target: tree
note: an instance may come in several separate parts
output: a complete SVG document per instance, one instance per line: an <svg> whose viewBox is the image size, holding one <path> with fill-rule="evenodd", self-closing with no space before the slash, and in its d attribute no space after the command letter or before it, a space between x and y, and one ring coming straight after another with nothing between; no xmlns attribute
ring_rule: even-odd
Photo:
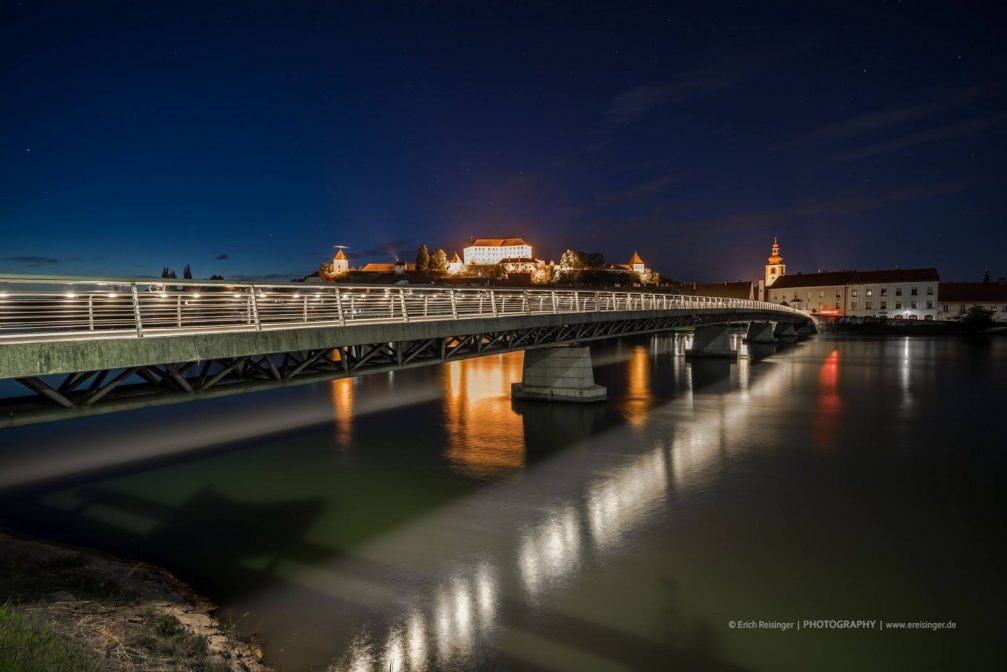
<svg viewBox="0 0 1007 672"><path fill-rule="evenodd" d="M970 331L979 331L993 326L993 319L994 311L985 308L979 305L972 305L962 319L962 321Z"/></svg>
<svg viewBox="0 0 1007 672"><path fill-rule="evenodd" d="M593 252L589 253L579 252L586 268L597 269L604 267L604 257L602 253L598 252Z"/></svg>
<svg viewBox="0 0 1007 672"><path fill-rule="evenodd" d="M183 278L188 280L192 280L192 272L189 264L186 264L183 271Z"/></svg>
<svg viewBox="0 0 1007 672"><path fill-rule="evenodd" d="M580 253L571 249L567 249L563 253L560 260L560 267L565 270L566 269L576 270L584 267L584 262Z"/></svg>
<svg viewBox="0 0 1007 672"><path fill-rule="evenodd" d="M162 270L161 277L165 279L177 279L176 272L172 269L166 266Z"/></svg>
<svg viewBox="0 0 1007 672"><path fill-rule="evenodd" d="M224 280L223 276L222 276L215 274L208 279L213 280Z"/></svg>
<svg viewBox="0 0 1007 672"><path fill-rule="evenodd" d="M429 270L434 273L445 273L448 269L448 257L444 249L438 248L429 260Z"/></svg>
<svg viewBox="0 0 1007 672"><path fill-rule="evenodd" d="M417 250L416 263L416 271L420 273L427 273L430 269L430 255L429 250L426 244L421 244Z"/></svg>

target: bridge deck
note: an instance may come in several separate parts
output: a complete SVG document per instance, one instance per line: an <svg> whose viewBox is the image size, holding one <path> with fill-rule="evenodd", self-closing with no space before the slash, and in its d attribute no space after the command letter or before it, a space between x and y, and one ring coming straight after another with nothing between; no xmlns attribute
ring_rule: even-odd
<svg viewBox="0 0 1007 672"><path fill-rule="evenodd" d="M0 278L0 379L16 379L34 395L0 403L7 415L0 424L32 422L38 401L71 414L103 412L94 405L123 408L149 404L148 398L179 400L424 365L492 353L662 331L702 324L754 321L813 322L812 316L788 307L756 301L637 292L519 289L231 284L172 281L168 284L130 281L33 280Z"/></svg>

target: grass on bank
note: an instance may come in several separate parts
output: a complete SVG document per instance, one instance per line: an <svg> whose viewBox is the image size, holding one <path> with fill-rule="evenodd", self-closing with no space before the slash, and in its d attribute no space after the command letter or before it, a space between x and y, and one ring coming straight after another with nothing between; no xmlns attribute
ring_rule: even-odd
<svg viewBox="0 0 1007 672"><path fill-rule="evenodd" d="M101 672L101 667L92 653L40 623L34 622L23 613L10 605L2 605L0 609L0 672Z"/></svg>

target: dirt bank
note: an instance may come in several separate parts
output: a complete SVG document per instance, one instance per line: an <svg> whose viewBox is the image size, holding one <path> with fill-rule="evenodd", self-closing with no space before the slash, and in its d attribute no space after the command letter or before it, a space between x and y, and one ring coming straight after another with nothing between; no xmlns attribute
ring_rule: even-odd
<svg viewBox="0 0 1007 672"><path fill-rule="evenodd" d="M261 653L254 645L240 641L210 614L212 606L166 572L142 563L127 563L95 552L49 544L0 532L0 657L19 661L12 669L80 669L119 672L149 671L270 672L259 660ZM60 660L87 661L66 666Z"/></svg>

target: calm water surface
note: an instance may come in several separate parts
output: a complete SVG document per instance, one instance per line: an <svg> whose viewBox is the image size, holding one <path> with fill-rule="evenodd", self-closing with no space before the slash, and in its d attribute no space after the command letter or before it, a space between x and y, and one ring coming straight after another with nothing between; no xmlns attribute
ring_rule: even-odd
<svg viewBox="0 0 1007 672"><path fill-rule="evenodd" d="M339 670L805 670L985 669L1002 662L1004 617L1002 496L1007 388L1007 339L973 342L948 339L839 340L825 336L762 358L687 362L674 336L608 342L593 348L597 380L610 390L606 405L576 406L511 402L509 384L520 379L522 353L274 392L0 432L0 525L30 534L90 546L165 566L219 603L222 617L264 641L267 660L283 671ZM753 620L856 619L956 621L955 632L781 631L731 629L730 622Z"/></svg>

